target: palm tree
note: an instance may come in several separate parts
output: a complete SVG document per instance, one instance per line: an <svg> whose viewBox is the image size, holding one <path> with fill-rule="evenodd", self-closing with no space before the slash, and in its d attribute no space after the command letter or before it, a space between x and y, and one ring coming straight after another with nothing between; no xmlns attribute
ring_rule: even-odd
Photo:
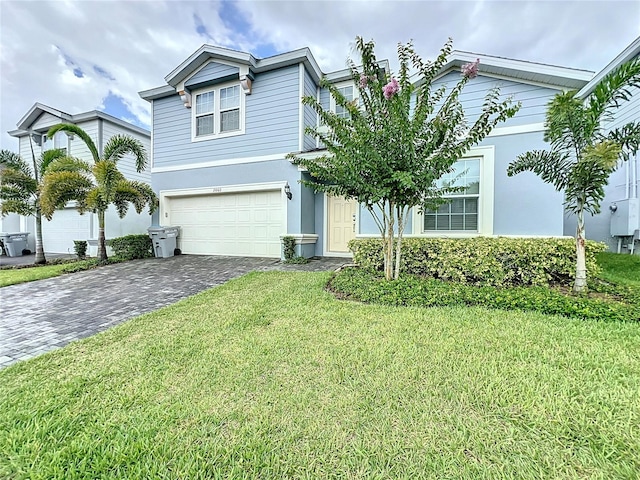
<svg viewBox="0 0 640 480"><path fill-rule="evenodd" d="M604 189L612 172L616 169L619 160L626 160L640 149L640 122L631 122L610 131L603 128L604 123L611 118L619 105L632 97L632 88L640 88L640 58L621 65L603 78L587 98L579 98L575 90L556 95L548 105L545 126L545 141L550 143L550 149L531 151L518 156L509 166L507 172L510 177L525 170L534 172L545 182L553 185L557 191L564 191L565 209L577 216L576 247L576 276L573 290L577 293L587 292L587 277L585 257L585 213L596 214L600 212L600 203L604 197Z"/></svg>
<svg viewBox="0 0 640 480"><path fill-rule="evenodd" d="M34 264L45 264L46 260L42 237L42 222L40 189L49 167L53 161L66 155L63 149L54 149L43 152L38 160L31 145L32 157L32 167L19 155L8 150L0 150L0 188L1 212L3 216L10 213L14 213L25 216L35 216L36 252Z"/></svg>
<svg viewBox="0 0 640 480"><path fill-rule="evenodd" d="M150 215L156 209L158 200L150 186L142 182L127 180L117 167L118 161L128 154L133 155L137 171L141 172L146 167L147 161L146 151L140 141L128 135L116 135L107 140L101 156L89 135L81 128L72 124L60 124L50 128L47 134L50 139L60 131L76 136L84 142L93 157L93 165L75 158L67 157L59 159L51 164L43 183L42 194L42 212L48 219L57 208L61 208L69 201L75 200L79 212L90 211L97 213L99 227L98 240L98 257L102 262L107 260L105 233L105 213L111 204L115 206L121 219L125 216L131 202L137 213L141 213L145 206L149 207Z"/></svg>

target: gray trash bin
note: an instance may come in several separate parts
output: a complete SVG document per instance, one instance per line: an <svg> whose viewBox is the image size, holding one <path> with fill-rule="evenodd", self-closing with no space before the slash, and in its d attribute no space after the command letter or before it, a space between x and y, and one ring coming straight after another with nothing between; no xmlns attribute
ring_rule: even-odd
<svg viewBox="0 0 640 480"><path fill-rule="evenodd" d="M4 233L0 234L0 238L2 239L5 249L5 253L10 257L17 257L23 255L22 251L26 248L27 244L28 232L19 232L15 233Z"/></svg>
<svg viewBox="0 0 640 480"><path fill-rule="evenodd" d="M164 227L161 226L157 227L148 227L148 233L152 241L153 248L155 257L160 258L166 258L174 256L174 251L177 246L177 238L179 235L179 227Z"/></svg>

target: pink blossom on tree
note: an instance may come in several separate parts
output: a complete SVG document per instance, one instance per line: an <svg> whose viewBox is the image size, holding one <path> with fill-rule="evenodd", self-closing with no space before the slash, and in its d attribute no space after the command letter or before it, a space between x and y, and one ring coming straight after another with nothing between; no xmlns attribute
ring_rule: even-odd
<svg viewBox="0 0 640 480"><path fill-rule="evenodd" d="M475 59L477 60L475 62L469 63L462 65L461 70L463 76L468 77L466 78L472 79L476 77L478 73L479 65L479 59Z"/></svg>
<svg viewBox="0 0 640 480"><path fill-rule="evenodd" d="M359 84L361 89L367 88L366 87L369 81L369 77L362 73L360 76L360 80Z"/></svg>
<svg viewBox="0 0 640 480"><path fill-rule="evenodd" d="M394 94L398 93L399 89L399 85L396 79L392 78L389 83L386 84L383 88L383 92L385 99L389 100Z"/></svg>

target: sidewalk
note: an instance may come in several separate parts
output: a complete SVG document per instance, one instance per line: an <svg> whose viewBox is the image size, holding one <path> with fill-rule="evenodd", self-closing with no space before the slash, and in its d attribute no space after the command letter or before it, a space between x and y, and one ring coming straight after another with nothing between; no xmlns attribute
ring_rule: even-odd
<svg viewBox="0 0 640 480"><path fill-rule="evenodd" d="M0 267L7 266L29 265L33 265L35 260L35 254L32 254L15 257L9 257L5 255L0 256ZM66 258L71 259L77 257L72 254L60 254L46 253L45 256L48 261L58 258Z"/></svg>

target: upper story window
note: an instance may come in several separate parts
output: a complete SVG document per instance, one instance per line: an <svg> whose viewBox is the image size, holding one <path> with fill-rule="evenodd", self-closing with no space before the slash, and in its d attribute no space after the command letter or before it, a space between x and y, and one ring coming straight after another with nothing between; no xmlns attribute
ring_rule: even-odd
<svg viewBox="0 0 640 480"><path fill-rule="evenodd" d="M68 141L68 137L66 133L62 131L58 131L54 136L53 141L47 138L46 132L43 136L42 150L44 151L52 149L62 149L65 155L67 152Z"/></svg>
<svg viewBox="0 0 640 480"><path fill-rule="evenodd" d="M358 97L358 92L354 85L352 81L348 81L336 85L338 92L344 96L347 101L355 101ZM335 100L331 95L330 109L338 116L342 118L348 118L349 114L348 110L344 106L336 105Z"/></svg>
<svg viewBox="0 0 640 480"><path fill-rule="evenodd" d="M244 134L244 97L241 93L240 84L226 85L213 87L194 92L195 104L192 110L192 139L196 141L228 136Z"/></svg>
<svg viewBox="0 0 640 480"><path fill-rule="evenodd" d="M344 96L346 100L350 101L354 101L354 87L351 85L347 85L349 86L339 87L337 90ZM342 118L349 118L349 113L346 108L339 105L335 105L335 111L336 115Z"/></svg>

